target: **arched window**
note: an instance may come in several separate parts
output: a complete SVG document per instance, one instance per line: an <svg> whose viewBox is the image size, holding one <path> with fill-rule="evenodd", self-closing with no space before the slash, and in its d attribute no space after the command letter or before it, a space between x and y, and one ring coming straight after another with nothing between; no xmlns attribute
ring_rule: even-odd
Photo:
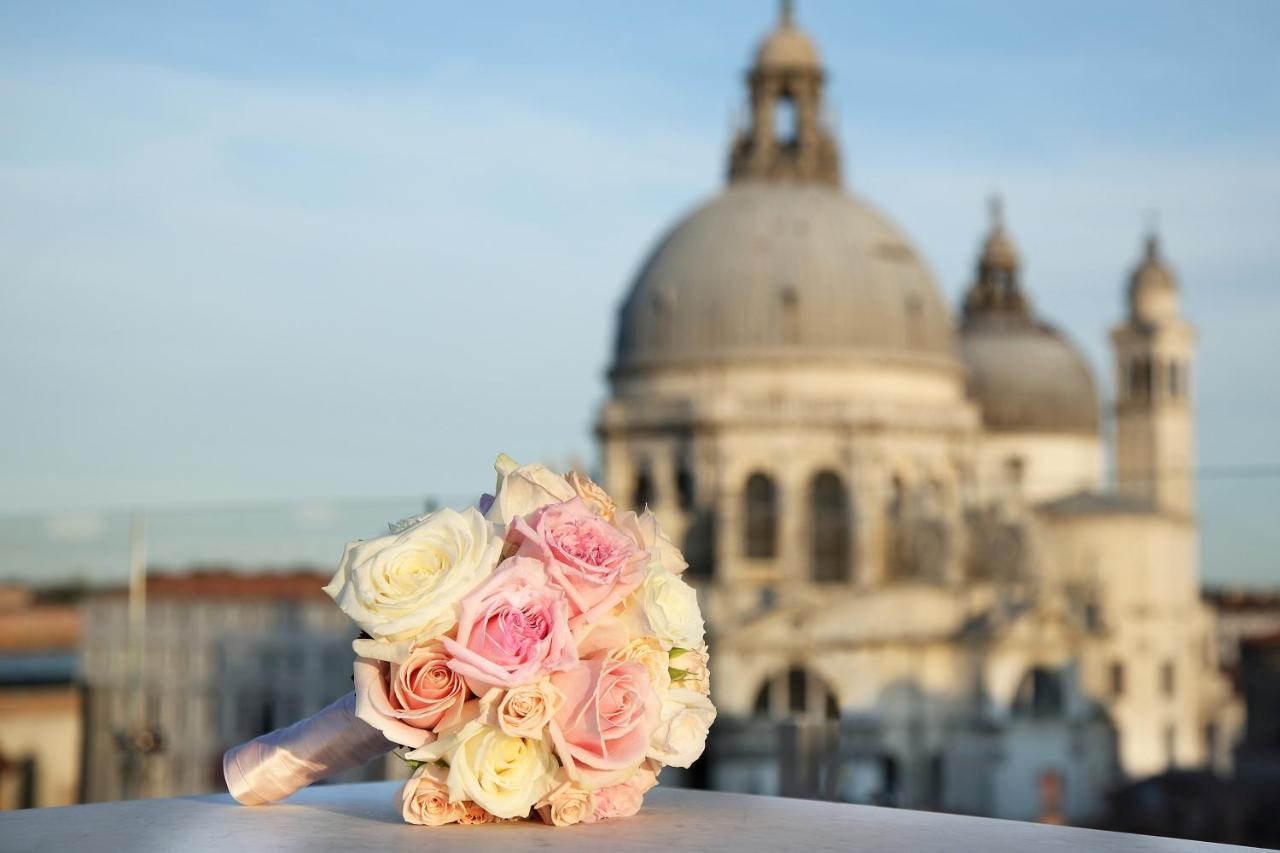
<svg viewBox="0 0 1280 853"><path fill-rule="evenodd" d="M694 506L695 488L694 474L688 465L682 462L676 472L676 481L677 495L680 508L686 512Z"/></svg>
<svg viewBox="0 0 1280 853"><path fill-rule="evenodd" d="M1015 716L1040 719L1061 717L1065 710L1065 704L1063 676L1061 672L1043 667L1035 667L1023 677L1015 695L1012 709Z"/></svg>
<svg viewBox="0 0 1280 853"><path fill-rule="evenodd" d="M792 97L784 94L777 101L775 126L778 140L783 146L791 146L796 144L799 136L799 121L797 105Z"/></svg>
<svg viewBox="0 0 1280 853"><path fill-rule="evenodd" d="M895 473L890 480L887 500L885 506L884 562L886 575L890 578L896 579L902 576L904 569L903 564L906 557L905 527L904 522L905 517L906 491L902 477Z"/></svg>
<svg viewBox="0 0 1280 853"><path fill-rule="evenodd" d="M754 473L748 478L744 492L745 516L745 550L747 558L774 558L777 553L777 491L771 479L762 473Z"/></svg>
<svg viewBox="0 0 1280 853"><path fill-rule="evenodd" d="M1150 398L1153 386L1153 370L1152 363L1149 358L1144 356L1134 359L1134 397L1140 400L1145 400Z"/></svg>
<svg viewBox="0 0 1280 853"><path fill-rule="evenodd" d="M851 537L849 504L845 488L839 476L832 471L822 471L813 478L810 488L811 528L811 563L813 580L819 582L846 582L850 576Z"/></svg>
<svg viewBox="0 0 1280 853"><path fill-rule="evenodd" d="M654 491L652 478L647 468L641 468L636 477L632 494L632 507L638 512L654 502Z"/></svg>
<svg viewBox="0 0 1280 853"><path fill-rule="evenodd" d="M800 339L799 316L799 292L793 284L787 284L782 289L780 293L782 324L782 339L784 344L794 344Z"/></svg>
<svg viewBox="0 0 1280 853"><path fill-rule="evenodd" d="M758 691L755 703L755 710L758 715L776 717L801 715L835 720L840 717L839 706L834 692L822 678L801 667L794 666L783 672L777 673L766 681Z"/></svg>
<svg viewBox="0 0 1280 853"><path fill-rule="evenodd" d="M1169 395L1174 398L1180 398L1186 396L1188 389L1188 376L1186 364L1178 361L1170 361L1166 372Z"/></svg>

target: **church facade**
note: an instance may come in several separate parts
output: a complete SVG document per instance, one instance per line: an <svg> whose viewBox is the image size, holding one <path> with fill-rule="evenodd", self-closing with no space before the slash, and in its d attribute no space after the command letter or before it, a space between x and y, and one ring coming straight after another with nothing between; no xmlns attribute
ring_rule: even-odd
<svg viewBox="0 0 1280 853"><path fill-rule="evenodd" d="M839 147L823 119L824 72L816 46L785 12L762 43L747 76L750 118L731 141L726 188L669 229L642 265L621 309L608 399L598 418L603 483L626 503L649 506L686 553L709 623L715 673L713 696L722 713L707 765L714 787L764 793L795 793L1016 818L1087 820L1113 783L1178 768L1224 767L1239 712L1216 660L1211 617L1199 594L1193 466L1193 329L1180 312L1178 284L1153 235L1130 277L1123 314L1112 333L1115 379L1114 479L1108 480L1099 399L1090 367L1070 339L1038 315L1021 277L1019 253L998 209L979 252L973 281L955 317L910 239L868 201L843 188Z"/></svg>

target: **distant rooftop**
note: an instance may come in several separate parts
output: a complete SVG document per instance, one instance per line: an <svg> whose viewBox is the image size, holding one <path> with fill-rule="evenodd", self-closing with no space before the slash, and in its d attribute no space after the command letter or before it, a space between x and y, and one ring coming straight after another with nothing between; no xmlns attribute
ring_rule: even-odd
<svg viewBox="0 0 1280 853"><path fill-rule="evenodd" d="M1040 504L1037 508L1053 514L1068 515L1137 514L1155 514L1155 509L1147 502L1115 494L1084 491Z"/></svg>
<svg viewBox="0 0 1280 853"><path fill-rule="evenodd" d="M76 647L80 631L79 613L74 606L63 604L47 604L40 601L33 590L20 586L0 586L0 655L70 651Z"/></svg>
<svg viewBox="0 0 1280 853"><path fill-rule="evenodd" d="M147 595L149 599L278 599L289 600L324 599L323 586L330 580L331 574L309 570L275 573L244 574L228 568L204 569L183 573L152 573L147 580ZM109 597L127 594L126 587L116 587L103 592Z"/></svg>
<svg viewBox="0 0 1280 853"><path fill-rule="evenodd" d="M1219 610L1228 611L1280 610L1280 588L1261 589L1230 586L1228 587L1211 587L1204 590L1203 597Z"/></svg>

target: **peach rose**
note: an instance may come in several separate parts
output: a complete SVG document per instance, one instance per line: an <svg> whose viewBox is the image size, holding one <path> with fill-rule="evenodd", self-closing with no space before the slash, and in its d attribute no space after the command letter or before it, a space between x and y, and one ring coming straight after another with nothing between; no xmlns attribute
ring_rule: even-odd
<svg viewBox="0 0 1280 853"><path fill-rule="evenodd" d="M466 810L462 803L450 802L446 782L447 770L434 764L422 764L416 770L401 790L402 816L407 823L426 826L439 826L460 821Z"/></svg>
<svg viewBox="0 0 1280 853"><path fill-rule="evenodd" d="M616 511L616 506L608 494L589 477L576 471L570 471L566 478L570 485L586 505L590 509L596 514L608 521L613 522Z"/></svg>
<svg viewBox="0 0 1280 853"><path fill-rule="evenodd" d="M507 541L518 546L517 554L541 560L546 566L549 577L565 591L571 605L571 625L594 622L621 601L644 580L648 555L632 538L593 513L581 498L571 500L546 506L529 515L527 519L517 518L508 530Z"/></svg>
<svg viewBox="0 0 1280 853"><path fill-rule="evenodd" d="M357 656L353 669L356 701L356 716L398 744L416 748L432 739L431 731L453 725L459 720L468 692L460 677L448 667L449 658L441 643L434 641L418 645L361 639L352 643Z"/></svg>
<svg viewBox="0 0 1280 853"><path fill-rule="evenodd" d="M473 801L466 801L460 804L462 808L462 814L458 821L461 825L475 825L499 822L500 819L487 811Z"/></svg>
<svg viewBox="0 0 1280 853"><path fill-rule="evenodd" d="M636 662L597 658L580 662L567 670L552 674L551 683L566 697L549 728L557 752L569 778L591 788L614 784L623 780L645 757L651 732L658 722L660 700L643 665Z"/></svg>
<svg viewBox="0 0 1280 853"><path fill-rule="evenodd" d="M569 605L562 588L551 584L543 565L534 559L517 556L505 560L485 583L464 598L461 605L456 639L445 638L442 643L453 658L449 666L465 679L477 696L494 687L509 688L524 685L548 673L571 666L577 659L576 648L568 625Z"/></svg>
<svg viewBox="0 0 1280 853"><path fill-rule="evenodd" d="M561 705L564 698L545 676L536 682L511 688L506 691L492 690L480 699L481 714L509 736L541 740L544 729Z"/></svg>
<svg viewBox="0 0 1280 853"><path fill-rule="evenodd" d="M645 792L657 785L657 774L647 766L642 766L623 782L598 789L594 792L592 813L588 822L596 822L609 819L634 816L640 810Z"/></svg>
<svg viewBox="0 0 1280 853"><path fill-rule="evenodd" d="M594 806L592 792L567 779L534 807L544 823L559 827L569 826L592 819Z"/></svg>

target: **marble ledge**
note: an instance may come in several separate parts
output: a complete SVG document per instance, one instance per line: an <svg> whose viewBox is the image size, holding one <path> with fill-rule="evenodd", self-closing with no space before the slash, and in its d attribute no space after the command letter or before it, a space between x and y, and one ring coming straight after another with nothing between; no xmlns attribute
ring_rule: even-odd
<svg viewBox="0 0 1280 853"><path fill-rule="evenodd" d="M7 853L43 853L57 850L207 853L273 851L375 851L379 853L502 850L506 853L537 850L626 851L841 851L855 853L1061 853L1076 851L1131 853L1206 853L1248 848L1061 827L855 805L659 788L651 793L641 814L630 819L558 829L527 822L480 826L419 827L403 824L397 809L398 782L313 787L275 806L239 807L226 795L137 801L0 813L0 851Z"/></svg>

